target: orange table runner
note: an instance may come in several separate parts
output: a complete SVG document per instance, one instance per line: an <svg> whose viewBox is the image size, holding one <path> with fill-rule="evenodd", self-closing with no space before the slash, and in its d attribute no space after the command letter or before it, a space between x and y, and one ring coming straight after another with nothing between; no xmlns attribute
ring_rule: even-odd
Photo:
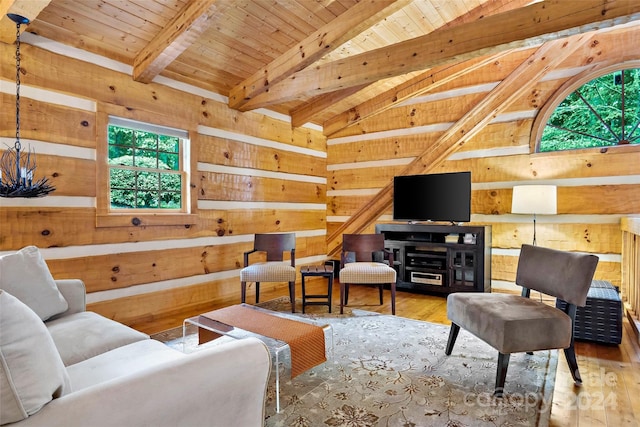
<svg viewBox="0 0 640 427"><path fill-rule="evenodd" d="M292 378L309 369L326 361L325 337L323 328L303 322L287 319L240 305L234 305L203 314L200 316L268 337L286 342L290 346L291 356L291 374ZM199 335L202 343L204 337L207 341L216 337L210 334L204 333Z"/></svg>

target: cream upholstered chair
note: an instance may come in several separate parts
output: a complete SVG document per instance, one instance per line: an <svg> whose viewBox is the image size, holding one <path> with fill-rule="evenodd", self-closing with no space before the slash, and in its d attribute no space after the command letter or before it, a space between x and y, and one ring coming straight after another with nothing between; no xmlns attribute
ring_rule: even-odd
<svg viewBox="0 0 640 427"><path fill-rule="evenodd" d="M577 306L584 306L598 261L598 257L590 254L566 252L532 245L522 245L516 276L516 284L523 287L522 295L499 293L480 294L476 293L453 293L447 297L447 314L452 323L445 353L450 356L460 328L464 328L498 350L498 359L495 392L496 396L502 397L510 355L512 353L563 348L574 381L578 386L581 382L574 347L574 325ZM565 310L529 298L531 289L567 302Z"/></svg>
<svg viewBox="0 0 640 427"><path fill-rule="evenodd" d="M396 270L392 268L394 261L392 252L384 248L384 234L344 234L341 255L341 263L342 267L339 274L340 286L340 313L343 314L343 306L348 304L348 293L350 284L365 284L374 285L379 288L380 305L383 305L383 288L385 284L389 284L391 289L392 314L395 314L396 274ZM376 262L374 258L376 253L387 256L389 264L382 262ZM351 262L349 255L355 256L355 261Z"/></svg>
<svg viewBox="0 0 640 427"><path fill-rule="evenodd" d="M292 311L295 312L295 282L296 278L295 259L295 247L296 241L294 233L278 233L274 234L256 234L254 240L254 249L244 253L244 268L240 271L241 289L241 299L242 303L246 303L246 286L247 282L255 282L256 286L256 304L259 300L260 282L288 282ZM250 255L258 252L266 252L266 262L260 262L250 263ZM290 261L284 261L284 252L290 252Z"/></svg>

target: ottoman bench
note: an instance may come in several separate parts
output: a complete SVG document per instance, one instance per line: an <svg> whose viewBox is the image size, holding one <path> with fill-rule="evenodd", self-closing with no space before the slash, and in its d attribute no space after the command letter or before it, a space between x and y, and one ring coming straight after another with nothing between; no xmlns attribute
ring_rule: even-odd
<svg viewBox="0 0 640 427"><path fill-rule="evenodd" d="M584 340L607 344L620 344L622 337L622 303L617 288L613 286L610 282L602 280L594 280L588 293L586 306L577 308L575 323L574 337L580 340ZM556 305L560 308L564 308L565 301L558 301Z"/></svg>

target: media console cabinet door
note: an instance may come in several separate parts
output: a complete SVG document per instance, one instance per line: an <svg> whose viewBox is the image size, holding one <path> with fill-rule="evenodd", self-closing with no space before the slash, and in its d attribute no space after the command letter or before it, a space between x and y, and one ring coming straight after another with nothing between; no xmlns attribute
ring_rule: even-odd
<svg viewBox="0 0 640 427"><path fill-rule="evenodd" d="M491 288L484 283L490 280L490 259L491 233L490 226L477 226L422 224L376 224L376 232L384 234L386 247L392 249L396 255L398 277L397 288L413 291L446 294L459 291L488 292Z"/></svg>

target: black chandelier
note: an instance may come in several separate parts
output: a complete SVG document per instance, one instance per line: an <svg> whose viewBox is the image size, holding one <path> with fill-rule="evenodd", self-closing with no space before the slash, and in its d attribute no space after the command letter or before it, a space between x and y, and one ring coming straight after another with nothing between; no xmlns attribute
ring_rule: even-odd
<svg viewBox="0 0 640 427"><path fill-rule="evenodd" d="M29 150L26 154L21 150L20 135L20 76L21 72L20 65L20 25L29 23L29 19L16 14L7 14L7 17L16 23L16 140L13 148L9 147L0 158L0 197L15 198L32 198L45 196L56 189L49 184L49 180L45 177L34 181L34 174L36 167L35 152Z"/></svg>

